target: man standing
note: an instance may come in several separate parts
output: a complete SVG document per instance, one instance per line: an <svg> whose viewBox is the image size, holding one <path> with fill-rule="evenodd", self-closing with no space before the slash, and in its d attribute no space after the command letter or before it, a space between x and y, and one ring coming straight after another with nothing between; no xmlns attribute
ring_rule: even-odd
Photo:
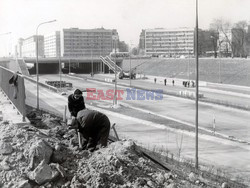
<svg viewBox="0 0 250 188"><path fill-rule="evenodd" d="M69 95L68 100L68 108L70 112L71 116L76 117L78 112L81 110L85 109L86 108L85 105L84 99L82 95L82 91L81 91L78 89L77 88L74 92L74 94Z"/></svg>
<svg viewBox="0 0 250 188"><path fill-rule="evenodd" d="M167 80L165 77L164 82L165 87L166 86Z"/></svg>
<svg viewBox="0 0 250 188"><path fill-rule="evenodd" d="M92 153L96 148L98 144L102 147L106 147L107 146L108 138L110 130L110 122L108 117L104 114L94 110L84 109L80 111L79 111L77 115L76 121L74 123L71 128L78 128L80 132L85 140L83 144L83 149L89 149Z"/></svg>

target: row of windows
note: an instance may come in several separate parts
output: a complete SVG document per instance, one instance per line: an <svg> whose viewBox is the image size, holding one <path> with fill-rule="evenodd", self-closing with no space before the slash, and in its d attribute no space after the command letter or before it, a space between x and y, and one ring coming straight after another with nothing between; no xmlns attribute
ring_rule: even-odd
<svg viewBox="0 0 250 188"><path fill-rule="evenodd" d="M146 34L154 34L158 35L171 34L187 34L185 33L191 34L195 32L192 30L187 30L185 31L169 31L155 32L154 31L150 32L146 32Z"/></svg>
<svg viewBox="0 0 250 188"><path fill-rule="evenodd" d="M76 49L65 49L64 52L86 52L91 53L91 50ZM109 52L113 50L109 49L104 49L106 50L100 49L94 49L96 50L92 50L92 53L98 52L102 52L109 51Z"/></svg>
<svg viewBox="0 0 250 188"><path fill-rule="evenodd" d="M192 43L195 41L191 40L175 40L171 41L171 40L160 41L150 40L146 40L146 44L147 43L151 44L149 43L153 44L155 43L156 44L163 44L166 43L164 44L178 43Z"/></svg>
<svg viewBox="0 0 250 188"><path fill-rule="evenodd" d="M175 49L171 50L164 50L166 51L162 50L156 51L150 50L146 50L146 52L155 53L171 53L175 52L188 53L186 54L191 53L192 53L193 49L179 50L181 49Z"/></svg>
<svg viewBox="0 0 250 188"><path fill-rule="evenodd" d="M81 33L71 32L64 32L64 36L75 36L73 37L78 36L112 36L112 34L110 33L96 33L88 32L86 33L87 32L83 33L79 32Z"/></svg>
<svg viewBox="0 0 250 188"><path fill-rule="evenodd" d="M97 45L93 44L95 45L88 44L74 43L65 43L64 46L64 48L72 48L70 47L81 48L79 47L84 48L108 48L106 47L110 48L111 44L107 44Z"/></svg>
<svg viewBox="0 0 250 188"><path fill-rule="evenodd" d="M154 44L150 43L148 43L147 42L146 47L154 47L169 46L192 46L195 44L193 43L161 43L163 44L159 43L152 43Z"/></svg>

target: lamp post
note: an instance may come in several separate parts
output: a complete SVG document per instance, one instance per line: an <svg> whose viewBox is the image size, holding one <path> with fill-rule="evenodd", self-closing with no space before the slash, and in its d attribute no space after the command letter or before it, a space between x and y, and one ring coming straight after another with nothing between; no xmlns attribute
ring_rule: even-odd
<svg viewBox="0 0 250 188"><path fill-rule="evenodd" d="M198 130L199 124L198 119L199 121L198 114L198 107L199 89L199 65L198 48L198 0L196 0L196 19L195 36L195 43L196 49L195 47L196 53L195 52L196 64L196 97L195 104L196 108L195 119L195 168L198 169L198 136Z"/></svg>
<svg viewBox="0 0 250 188"><path fill-rule="evenodd" d="M113 35L113 37L112 37L114 41L115 53L115 89L114 98L113 105L117 105L117 72L116 57L116 43L118 39L118 36L117 35Z"/></svg>
<svg viewBox="0 0 250 188"><path fill-rule="evenodd" d="M37 84L37 110L39 110L39 75L38 60L38 30L41 25L54 22L57 20L53 20L49 21L43 22L38 25L36 29L36 68Z"/></svg>
<svg viewBox="0 0 250 188"><path fill-rule="evenodd" d="M131 66L131 48L132 44L130 44L129 53L130 67L130 75L129 73L130 79L130 89L131 87L131 81L132 77Z"/></svg>
<svg viewBox="0 0 250 188"><path fill-rule="evenodd" d="M219 57L220 55L219 60L219 83L221 83L221 56L222 58L221 49L221 43L219 40Z"/></svg>
<svg viewBox="0 0 250 188"><path fill-rule="evenodd" d="M221 40L218 40L218 47L219 55L218 53L219 57L219 83L221 83L221 59L222 55L221 50L221 44L223 41L224 40L219 41ZM214 36L210 36L210 38L214 39L212 40L216 39L217 40Z"/></svg>
<svg viewBox="0 0 250 188"><path fill-rule="evenodd" d="M188 79L190 82L190 50L188 50Z"/></svg>
<svg viewBox="0 0 250 188"><path fill-rule="evenodd" d="M129 53L130 67L130 75L129 73L130 79L130 89L131 87L131 78L132 80L131 76L132 78L131 65L131 50Z"/></svg>
<svg viewBox="0 0 250 188"><path fill-rule="evenodd" d="M93 77L93 50L92 47L93 49L93 44L91 44L91 77Z"/></svg>

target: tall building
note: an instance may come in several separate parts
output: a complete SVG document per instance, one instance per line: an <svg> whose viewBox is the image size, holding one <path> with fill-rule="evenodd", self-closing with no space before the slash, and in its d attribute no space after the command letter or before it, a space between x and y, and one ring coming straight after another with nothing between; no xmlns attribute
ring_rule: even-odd
<svg viewBox="0 0 250 188"><path fill-rule="evenodd" d="M193 53L194 37L194 29L192 28L167 29L160 28L158 29L146 29L141 35L140 40L141 44L138 45L142 47L145 46L145 51L146 55L166 55L170 57L173 57L183 55L188 55ZM145 40L143 41L142 36L144 36ZM144 46L143 43L144 42L145 42Z"/></svg>
<svg viewBox="0 0 250 188"><path fill-rule="evenodd" d="M19 38L18 43L16 49L16 56L18 57L22 57L22 48L24 39L23 38Z"/></svg>
<svg viewBox="0 0 250 188"><path fill-rule="evenodd" d="M44 36L40 35L36 35L32 36L23 40L22 46L21 49L22 57L36 57L36 41L38 38L38 56L40 57L44 57Z"/></svg>
<svg viewBox="0 0 250 188"><path fill-rule="evenodd" d="M114 46L112 36L117 35L118 35L116 30L106 29L102 28L98 29L85 29L71 28L69 29L63 29L62 36L62 44L61 42L62 55L65 57L96 57L109 55L113 50Z"/></svg>
<svg viewBox="0 0 250 188"><path fill-rule="evenodd" d="M56 31L52 33L45 36L44 39L44 53L45 57L59 57L60 55L60 31Z"/></svg>

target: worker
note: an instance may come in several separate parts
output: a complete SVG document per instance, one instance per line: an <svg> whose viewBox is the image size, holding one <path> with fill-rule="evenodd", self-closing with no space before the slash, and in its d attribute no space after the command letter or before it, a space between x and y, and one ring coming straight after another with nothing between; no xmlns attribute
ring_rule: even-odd
<svg viewBox="0 0 250 188"><path fill-rule="evenodd" d="M73 94L69 95L68 100L68 108L71 116L76 117L78 112L81 110L85 109L86 108L85 105L84 99L82 95L82 91L81 91L78 89L76 89Z"/></svg>
<svg viewBox="0 0 250 188"><path fill-rule="evenodd" d="M87 149L92 152L100 147L105 147L107 146L108 138L110 130L110 122L108 117L104 114L100 112L93 110L88 109L84 109L80 111L79 111L77 115L77 117L70 127L71 128L79 129L79 131L82 135L84 139L84 141L82 145L82 149Z"/></svg>

